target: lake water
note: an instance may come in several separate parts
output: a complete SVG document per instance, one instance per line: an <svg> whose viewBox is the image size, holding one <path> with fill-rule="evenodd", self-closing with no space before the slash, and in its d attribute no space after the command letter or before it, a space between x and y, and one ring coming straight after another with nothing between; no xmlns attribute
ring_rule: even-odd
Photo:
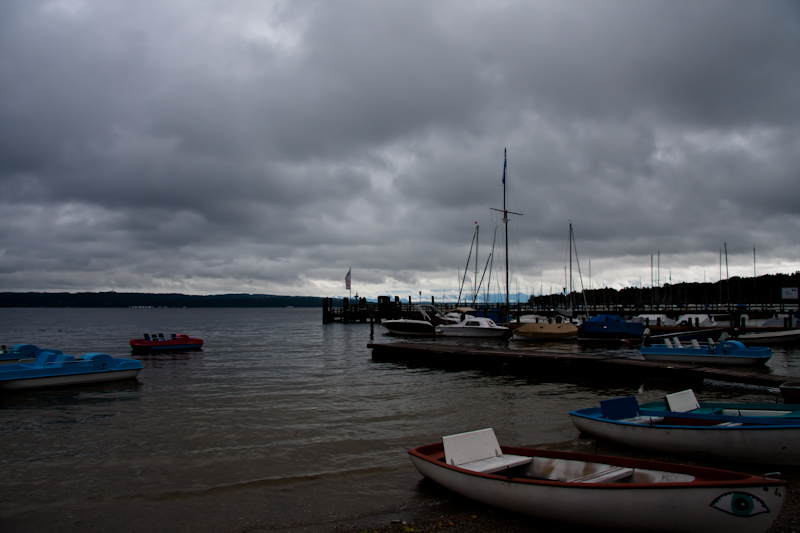
<svg viewBox="0 0 800 533"><path fill-rule="evenodd" d="M591 384L557 383L470 371L457 372L376 362L371 359L369 324L321 324L321 309L0 309L0 342L10 345L26 342L76 355L94 351L140 359L144 367L137 380L0 395L0 434L3 481L0 487L0 524L2 531L179 531L328 531L343 523L377 523L436 507L449 496L422 482L405 454L408 448L437 441L444 435L492 426L503 445L584 446L566 413L610 397L637 393L636 387L603 384L602 377ZM132 356L127 342L146 333L184 333L205 339L203 350L185 353ZM776 401L773 393L706 386L697 396L707 400ZM792 376L800 375L796 348L777 348L767 371ZM676 390L668 383L646 386L638 399L649 402ZM376 327L375 342L395 342ZM580 353L575 343L547 347Z"/></svg>

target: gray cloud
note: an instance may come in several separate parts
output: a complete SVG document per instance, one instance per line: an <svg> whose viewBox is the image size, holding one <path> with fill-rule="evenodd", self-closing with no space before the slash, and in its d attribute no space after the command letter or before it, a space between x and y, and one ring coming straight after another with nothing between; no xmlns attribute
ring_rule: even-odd
<svg viewBox="0 0 800 533"><path fill-rule="evenodd" d="M240 292L342 295L344 273L353 266L355 286L364 295L456 291L477 220L481 227L480 263L485 262L502 203L502 149L508 148L508 209L525 214L511 224L513 283L530 288L562 285L568 223L574 222L582 262L591 259L595 281L617 287L649 274L650 254L661 251L662 265L680 281L714 277L719 248L727 242L734 274L752 273L752 248L759 248L760 273L797 270L799 211L800 10L794 2L520 2L496 3L181 1L167 3L143 1L44 0L2 2L0 12L0 290L124 290L199 293Z"/></svg>

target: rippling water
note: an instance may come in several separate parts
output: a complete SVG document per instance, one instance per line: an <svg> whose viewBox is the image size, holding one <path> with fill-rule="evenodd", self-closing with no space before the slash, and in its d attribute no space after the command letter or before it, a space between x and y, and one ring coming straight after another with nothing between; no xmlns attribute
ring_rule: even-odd
<svg viewBox="0 0 800 533"><path fill-rule="evenodd" d="M569 410L597 404L599 399L637 392L621 385L552 383L473 371L454 372L371 361L369 324L321 324L320 309L0 309L1 343L26 342L76 355L92 351L131 357L128 341L145 333L184 333L205 339L202 351L138 356L144 366L138 380L0 395L0 430L3 482L0 486L0 517L10 530L62 531L100 525L131 531L141 530L143 513L157 513L150 529L171 531L181 511L192 515L181 520L193 531L233 530L238 527L285 528L347 520L431 503L405 453L408 448L437 441L442 435L493 426L501 442L511 445L551 445L573 441L579 436L566 415ZM776 349L767 372L800 376L796 349ZM701 399L739 398L745 401L775 401L768 393L715 388L697 392ZM206 511L207 501L219 507L223 492L234 502L255 501L245 509ZM648 384L640 400L660 399L668 389ZM580 353L577 344L559 344L546 347ZM375 342L395 342L376 327ZM497 341L480 341L480 345L497 346Z"/></svg>

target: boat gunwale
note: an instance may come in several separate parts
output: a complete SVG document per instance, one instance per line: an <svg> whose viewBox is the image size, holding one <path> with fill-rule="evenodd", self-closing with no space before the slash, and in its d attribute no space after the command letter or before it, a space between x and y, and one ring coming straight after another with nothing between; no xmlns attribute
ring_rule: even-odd
<svg viewBox="0 0 800 533"><path fill-rule="evenodd" d="M697 466L623 457L586 454L574 452L505 446L500 447L504 454L580 461L632 468L639 468L664 472L691 475L696 478L691 482L639 483L623 483L611 482L585 483L509 476L496 473L482 473L447 464L444 460L444 448L441 442L421 446L408 450L408 454L439 467L470 476L515 484L569 488L582 490L605 489L621 490L644 489L651 490L722 487L738 488L749 486L786 486L787 481L744 473Z"/></svg>
<svg viewBox="0 0 800 533"><path fill-rule="evenodd" d="M722 415L706 413L678 412L663 410L640 409L640 415L645 416L658 416L696 420L727 422L737 422L743 419L750 425L732 426L698 425L652 424L610 419L602 417L602 410L598 407L592 407L571 411L569 415L595 421L633 427L643 427L659 429L690 429L713 430L773 430L800 429L800 419L777 417L764 417L733 415Z"/></svg>

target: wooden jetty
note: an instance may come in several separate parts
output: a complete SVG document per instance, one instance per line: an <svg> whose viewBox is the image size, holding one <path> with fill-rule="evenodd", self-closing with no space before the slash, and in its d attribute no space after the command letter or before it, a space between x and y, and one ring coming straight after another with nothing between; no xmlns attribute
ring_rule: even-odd
<svg viewBox="0 0 800 533"><path fill-rule="evenodd" d="M770 304L726 304L712 303L637 305L602 304L585 306L581 305L575 307L575 313L593 316L599 314L618 314L626 316L650 313L665 314L673 318L689 313L711 314L717 316L727 316L738 327L745 327L743 315L753 318L758 316L766 318L776 313L792 313L800 311L800 306L796 303L779 302ZM416 311L411 297L402 300L397 296L379 296L376 302L370 302L365 298L343 298L341 306L334 306L334 298L323 298L323 324L338 322L349 323L380 322L384 320L408 318ZM443 312L448 312L459 306L475 307L481 313L499 313L501 317L494 317L496 322L505 322L505 305L501 303L488 304L480 303L474 305L465 303L457 304L452 302L438 303L431 297L430 303ZM510 303L511 322L517 322L522 315L535 314L553 317L557 314L553 307L535 305L525 302Z"/></svg>
<svg viewBox="0 0 800 533"><path fill-rule="evenodd" d="M374 361L401 362L437 368L475 369L525 375L546 376L558 375L581 379L589 378L602 380L609 379L664 380L700 385L706 379L727 382L777 388L784 383L800 383L800 379L772 374L765 370L740 370L685 363L668 363L633 359L623 355L569 354L537 350L476 348L440 343L422 343L399 342L386 344L370 343Z"/></svg>

